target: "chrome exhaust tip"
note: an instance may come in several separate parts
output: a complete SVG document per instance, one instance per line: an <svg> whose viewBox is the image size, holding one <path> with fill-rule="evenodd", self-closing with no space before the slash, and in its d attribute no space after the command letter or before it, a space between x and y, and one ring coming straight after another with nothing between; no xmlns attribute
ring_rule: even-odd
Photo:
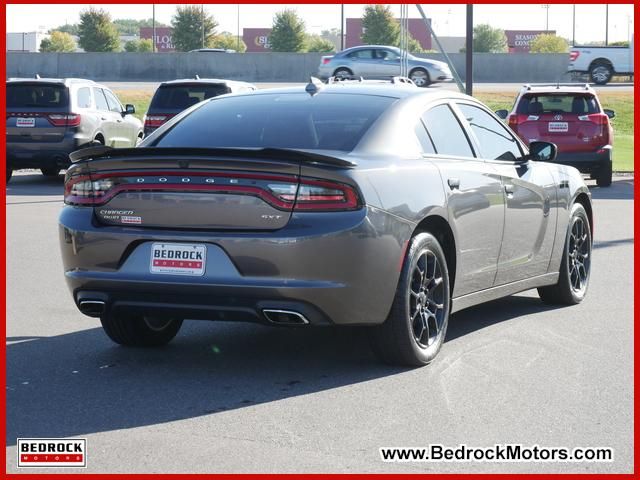
<svg viewBox="0 0 640 480"><path fill-rule="evenodd" d="M100 317L105 311L106 305L104 301L100 300L80 300L78 306L79 309L82 313L91 317Z"/></svg>
<svg viewBox="0 0 640 480"><path fill-rule="evenodd" d="M288 310L272 309L263 309L262 311L265 317L272 323L280 325L305 325L310 323L305 316L298 312Z"/></svg>

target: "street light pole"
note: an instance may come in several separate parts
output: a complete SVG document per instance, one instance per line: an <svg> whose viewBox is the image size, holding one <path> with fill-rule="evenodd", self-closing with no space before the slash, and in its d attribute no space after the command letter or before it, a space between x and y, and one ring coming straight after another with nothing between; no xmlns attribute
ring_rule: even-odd
<svg viewBox="0 0 640 480"><path fill-rule="evenodd" d="M573 7L573 11L572 36L572 45L575 46L576 44L576 39L575 41L576 35L575 37L576 21L576 7L574 3Z"/></svg>
<svg viewBox="0 0 640 480"><path fill-rule="evenodd" d="M549 9L550 5L548 4L542 4L541 7L546 10L546 26L545 30L548 31L549 25Z"/></svg>
<svg viewBox="0 0 640 480"><path fill-rule="evenodd" d="M202 48L205 48L205 28L204 9L204 4L201 4L201 20L202 40Z"/></svg>
<svg viewBox="0 0 640 480"><path fill-rule="evenodd" d="M153 4L152 9L152 52L156 54L156 32L155 11L155 4Z"/></svg>
<svg viewBox="0 0 640 480"><path fill-rule="evenodd" d="M466 9L466 56L465 91L467 95L472 95L473 89L473 4L467 4Z"/></svg>
<svg viewBox="0 0 640 480"><path fill-rule="evenodd" d="M237 47L236 51L239 52L240 50L240 4L237 4Z"/></svg>
<svg viewBox="0 0 640 480"><path fill-rule="evenodd" d="M609 21L609 5L607 4L604 6L606 7L605 20L605 46L608 46L608 41Z"/></svg>
<svg viewBox="0 0 640 480"><path fill-rule="evenodd" d="M341 4L341 26L340 30L341 34L341 41L340 46L341 44L341 50L344 50L344 42L345 44L344 35L344 4Z"/></svg>

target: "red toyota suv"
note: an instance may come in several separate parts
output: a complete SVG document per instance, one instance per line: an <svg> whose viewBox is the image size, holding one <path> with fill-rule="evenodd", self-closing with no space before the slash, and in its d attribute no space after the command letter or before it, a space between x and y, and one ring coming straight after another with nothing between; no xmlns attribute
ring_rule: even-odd
<svg viewBox="0 0 640 480"><path fill-rule="evenodd" d="M527 145L531 142L538 141L553 142L558 148L557 163L573 166L583 173L590 174L591 178L596 180L598 186L605 187L611 185L612 173L612 154L613 132L610 121L615 115L614 111L602 108L595 91L588 85L563 84L551 85L525 85L521 90L516 100L512 111L500 110L495 113L500 117L507 120L512 130L516 132Z"/></svg>

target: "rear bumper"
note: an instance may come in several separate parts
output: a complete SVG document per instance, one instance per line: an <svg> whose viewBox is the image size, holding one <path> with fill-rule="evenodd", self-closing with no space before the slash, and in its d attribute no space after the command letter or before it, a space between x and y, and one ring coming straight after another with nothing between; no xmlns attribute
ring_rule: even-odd
<svg viewBox="0 0 640 480"><path fill-rule="evenodd" d="M69 154L85 145L88 142L75 136L65 136L64 141L53 143L22 143L12 142L6 144L7 166L15 170L26 168L45 168L49 167L66 168L70 165Z"/></svg>
<svg viewBox="0 0 640 480"><path fill-rule="evenodd" d="M371 209L337 214L295 214L287 226L275 232L239 233L168 231L130 227L96 226L91 208L66 207L61 214L59 230L65 277L77 306L81 299L104 301L106 309L136 310L196 319L249 321L269 323L263 313L263 309L290 310L303 314L311 324L369 325L382 323L387 317L396 291L404 242L411 236L412 226L385 213ZM205 244L207 248L205 274L199 277L154 274L150 273L151 244L156 241Z"/></svg>
<svg viewBox="0 0 640 480"><path fill-rule="evenodd" d="M610 168L612 161L612 150L611 145L603 148L603 152L598 153L598 151L592 152L559 152L555 163L571 166L576 168L582 173L587 173L592 174L597 173L606 168Z"/></svg>

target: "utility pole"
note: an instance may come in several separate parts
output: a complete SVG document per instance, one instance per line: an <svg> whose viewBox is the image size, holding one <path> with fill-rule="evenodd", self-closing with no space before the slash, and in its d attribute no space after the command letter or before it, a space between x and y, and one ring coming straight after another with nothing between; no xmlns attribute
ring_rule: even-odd
<svg viewBox="0 0 640 480"><path fill-rule="evenodd" d="M344 4L341 4L341 26L340 30L341 34L341 41L340 46L341 44L341 50L344 50L344 45L345 41L344 36Z"/></svg>
<svg viewBox="0 0 640 480"><path fill-rule="evenodd" d="M202 48L205 48L205 27L204 8L204 4L201 4L201 20L202 40Z"/></svg>
<svg viewBox="0 0 640 480"><path fill-rule="evenodd" d="M237 4L237 47L236 51L239 52L240 50L240 4Z"/></svg>
<svg viewBox="0 0 640 480"><path fill-rule="evenodd" d="M605 46L608 46L608 41L609 21L609 5L607 4L604 6L606 7L605 14Z"/></svg>
<svg viewBox="0 0 640 480"><path fill-rule="evenodd" d="M473 4L467 4L466 9L466 63L465 86L465 93L471 96L473 91Z"/></svg>
<svg viewBox="0 0 640 480"><path fill-rule="evenodd" d="M576 44L576 38L575 34L576 30L576 6L574 3L573 8L573 20L572 27L573 25L572 34L572 46L575 46Z"/></svg>
<svg viewBox="0 0 640 480"><path fill-rule="evenodd" d="M153 4L152 7L152 52L156 54L156 32L155 11L155 4Z"/></svg>

